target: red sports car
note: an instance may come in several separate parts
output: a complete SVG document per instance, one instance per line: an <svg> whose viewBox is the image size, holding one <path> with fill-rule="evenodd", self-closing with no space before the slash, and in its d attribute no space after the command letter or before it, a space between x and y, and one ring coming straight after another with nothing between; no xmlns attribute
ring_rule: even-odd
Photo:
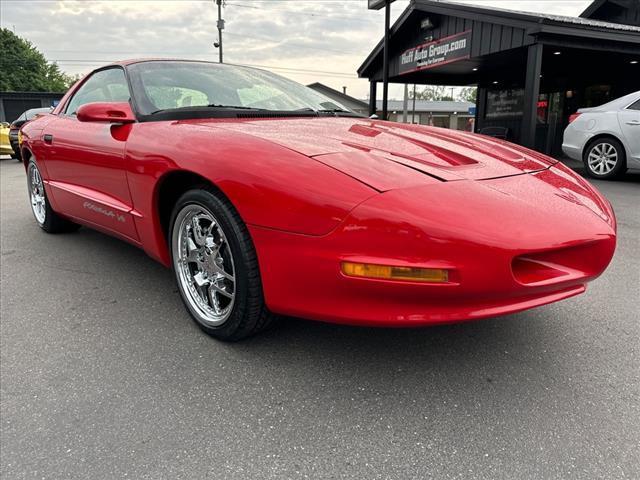
<svg viewBox="0 0 640 480"><path fill-rule="evenodd" d="M411 326L461 321L516 312L583 293L586 283L601 274L610 262L616 245L616 222L611 206L591 185L552 158L503 141L464 132L361 118L308 88L262 70L193 61L146 60L122 62L95 70L72 88L52 113L24 126L22 149L33 213L40 227L50 233L74 230L83 224L133 243L175 272L179 291L190 314L205 332L222 339L237 340L265 328L275 313L358 325Z"/></svg>

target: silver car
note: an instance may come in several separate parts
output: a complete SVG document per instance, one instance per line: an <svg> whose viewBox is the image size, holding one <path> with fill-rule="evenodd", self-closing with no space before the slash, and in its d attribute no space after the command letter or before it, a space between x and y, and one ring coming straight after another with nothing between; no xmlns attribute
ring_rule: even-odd
<svg viewBox="0 0 640 480"><path fill-rule="evenodd" d="M600 179L610 179L622 174L631 168L636 169L640 168L640 90L597 107L579 109L576 114L571 115L569 125L565 128L562 148L564 153L572 159L584 161L588 176Z"/></svg>

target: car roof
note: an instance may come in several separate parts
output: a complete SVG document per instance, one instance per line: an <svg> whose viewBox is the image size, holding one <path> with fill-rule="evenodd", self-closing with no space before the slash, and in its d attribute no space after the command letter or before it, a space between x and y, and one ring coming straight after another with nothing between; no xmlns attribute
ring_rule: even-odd
<svg viewBox="0 0 640 480"><path fill-rule="evenodd" d="M268 71L267 69L258 67L253 67L245 65L229 63L221 63L212 61L177 58L140 58L136 59L128 59L114 62L100 67L92 71L91 73L100 70L116 66L125 67L136 64L158 62L173 62L194 63L207 64L227 68L237 68L260 71Z"/></svg>
<svg viewBox="0 0 640 480"><path fill-rule="evenodd" d="M112 66L121 66L125 67L133 64L149 62L184 62L201 63L205 63L218 64L218 62L215 62L203 60L198 60L178 58L141 58L127 59L114 62L111 64L105 66L107 67ZM100 68L106 68L104 67L100 67Z"/></svg>

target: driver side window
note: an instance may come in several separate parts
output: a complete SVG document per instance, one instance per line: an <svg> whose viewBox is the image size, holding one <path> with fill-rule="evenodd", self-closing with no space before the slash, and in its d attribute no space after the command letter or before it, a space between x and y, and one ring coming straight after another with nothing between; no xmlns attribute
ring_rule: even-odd
<svg viewBox="0 0 640 480"><path fill-rule="evenodd" d="M85 104L95 102L128 102L130 99L130 94L124 73L121 68L112 68L94 73L78 90L71 99L65 111L66 115L75 115L79 107Z"/></svg>

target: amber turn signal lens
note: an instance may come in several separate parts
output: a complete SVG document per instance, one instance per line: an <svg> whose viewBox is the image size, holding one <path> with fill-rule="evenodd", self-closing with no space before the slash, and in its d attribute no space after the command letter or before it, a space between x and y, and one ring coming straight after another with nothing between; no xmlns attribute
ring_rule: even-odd
<svg viewBox="0 0 640 480"><path fill-rule="evenodd" d="M370 264L347 262L342 262L341 267L343 273L348 276L377 279L396 280L421 282L432 283L444 283L448 282L448 270L442 269L419 268Z"/></svg>

